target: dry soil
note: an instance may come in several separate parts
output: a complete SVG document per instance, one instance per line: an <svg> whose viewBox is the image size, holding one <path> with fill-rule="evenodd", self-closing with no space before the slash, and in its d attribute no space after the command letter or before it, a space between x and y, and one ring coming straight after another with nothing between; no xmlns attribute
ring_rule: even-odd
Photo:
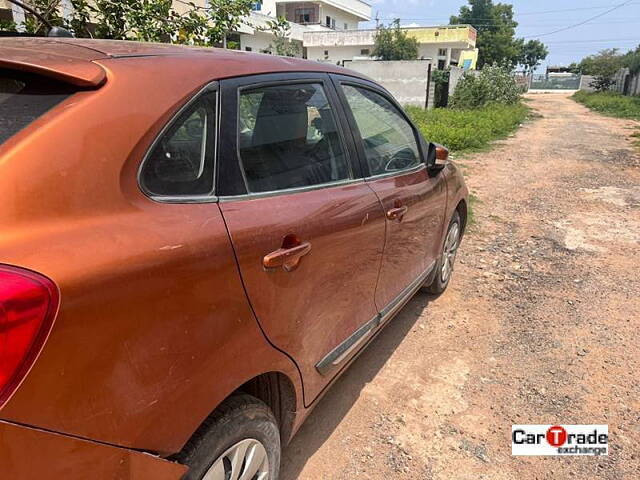
<svg viewBox="0 0 640 480"><path fill-rule="evenodd" d="M491 151L460 157L470 190L480 199L474 206L476 221L463 241L450 290L438 298L419 293L330 390L283 454L283 479L365 479L593 479L640 480L640 349L638 328L640 320L640 157L628 139L637 123L595 115L563 94L538 94L527 99L537 115L510 138L498 143ZM609 424L611 454L606 457L511 457L511 424Z"/></svg>

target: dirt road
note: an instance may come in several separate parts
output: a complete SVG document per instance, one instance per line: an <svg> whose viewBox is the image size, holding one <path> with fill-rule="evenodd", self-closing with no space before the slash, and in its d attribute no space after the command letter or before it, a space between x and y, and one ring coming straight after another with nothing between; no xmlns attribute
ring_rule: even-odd
<svg viewBox="0 0 640 480"><path fill-rule="evenodd" d="M532 95L529 101L539 116L491 151L460 158L471 190L480 200L475 206L476 221L463 242L451 289L437 299L419 293L331 389L285 452L283 460L283 479L492 479L640 479L640 159L628 140L634 122L600 117L561 94ZM609 424L611 456L606 457L511 457L510 443L511 424Z"/></svg>

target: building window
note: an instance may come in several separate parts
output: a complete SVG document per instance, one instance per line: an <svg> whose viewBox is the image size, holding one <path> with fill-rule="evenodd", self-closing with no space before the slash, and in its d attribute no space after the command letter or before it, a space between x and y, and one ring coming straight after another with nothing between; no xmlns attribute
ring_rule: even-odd
<svg viewBox="0 0 640 480"><path fill-rule="evenodd" d="M447 54L447 50L443 48L439 48L441 49L438 49L438 56L446 56Z"/></svg>
<svg viewBox="0 0 640 480"><path fill-rule="evenodd" d="M360 55L365 56L369 56L370 54L370 50L368 49L362 49L361 48Z"/></svg>
<svg viewBox="0 0 640 480"><path fill-rule="evenodd" d="M296 23L302 24L306 24L311 23L314 11L312 8L301 8L295 10L295 18Z"/></svg>
<svg viewBox="0 0 640 480"><path fill-rule="evenodd" d="M8 22L13 22L13 14L11 9L7 8L0 8L0 24L5 21Z"/></svg>
<svg viewBox="0 0 640 480"><path fill-rule="evenodd" d="M252 10L255 11L261 11L262 7L262 0L258 0L258 1L252 3Z"/></svg>
<svg viewBox="0 0 640 480"><path fill-rule="evenodd" d="M337 28L336 27L336 22L335 18L329 17L331 16L326 16L325 23L326 27L333 29Z"/></svg>
<svg viewBox="0 0 640 480"><path fill-rule="evenodd" d="M348 23L344 23L344 30L348 30L349 29L348 27Z"/></svg>
<svg viewBox="0 0 640 480"><path fill-rule="evenodd" d="M245 49L245 51L250 52L252 51L252 47L246 46Z"/></svg>
<svg viewBox="0 0 640 480"><path fill-rule="evenodd" d="M446 60L438 60L438 69L440 70L444 70L446 65Z"/></svg>

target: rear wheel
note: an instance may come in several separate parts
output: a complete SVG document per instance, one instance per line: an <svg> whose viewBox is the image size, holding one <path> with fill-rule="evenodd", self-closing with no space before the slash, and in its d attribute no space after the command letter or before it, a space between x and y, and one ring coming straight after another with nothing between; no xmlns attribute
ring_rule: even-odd
<svg viewBox="0 0 640 480"><path fill-rule="evenodd" d="M454 269L455 261L462 234L462 222L457 210L451 219L443 245L441 253L435 267L436 271L433 280L431 284L423 287L423 291L434 294L439 294L445 291L450 281Z"/></svg>
<svg viewBox="0 0 640 480"><path fill-rule="evenodd" d="M280 435L274 415L265 403L249 395L242 394L233 396L226 400L205 423L198 434L189 442L180 460L190 467L186 480L277 480L279 472L280 458Z"/></svg>

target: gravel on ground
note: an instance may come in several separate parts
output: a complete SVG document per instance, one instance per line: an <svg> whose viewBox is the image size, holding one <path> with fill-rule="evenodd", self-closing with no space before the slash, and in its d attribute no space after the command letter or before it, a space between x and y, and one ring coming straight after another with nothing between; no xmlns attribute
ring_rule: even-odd
<svg viewBox="0 0 640 480"><path fill-rule="evenodd" d="M438 298L419 293L388 326L328 392L283 454L282 476L284 480L422 479L429 480L593 479L640 480L640 222L640 156L629 139L638 123L596 115L563 94L530 95L527 100L537 115L510 138L496 144L491 151L459 157L471 192L479 198L474 207L476 220L463 241L450 290ZM511 424L558 424L609 424L611 455L604 457L511 457Z"/></svg>

